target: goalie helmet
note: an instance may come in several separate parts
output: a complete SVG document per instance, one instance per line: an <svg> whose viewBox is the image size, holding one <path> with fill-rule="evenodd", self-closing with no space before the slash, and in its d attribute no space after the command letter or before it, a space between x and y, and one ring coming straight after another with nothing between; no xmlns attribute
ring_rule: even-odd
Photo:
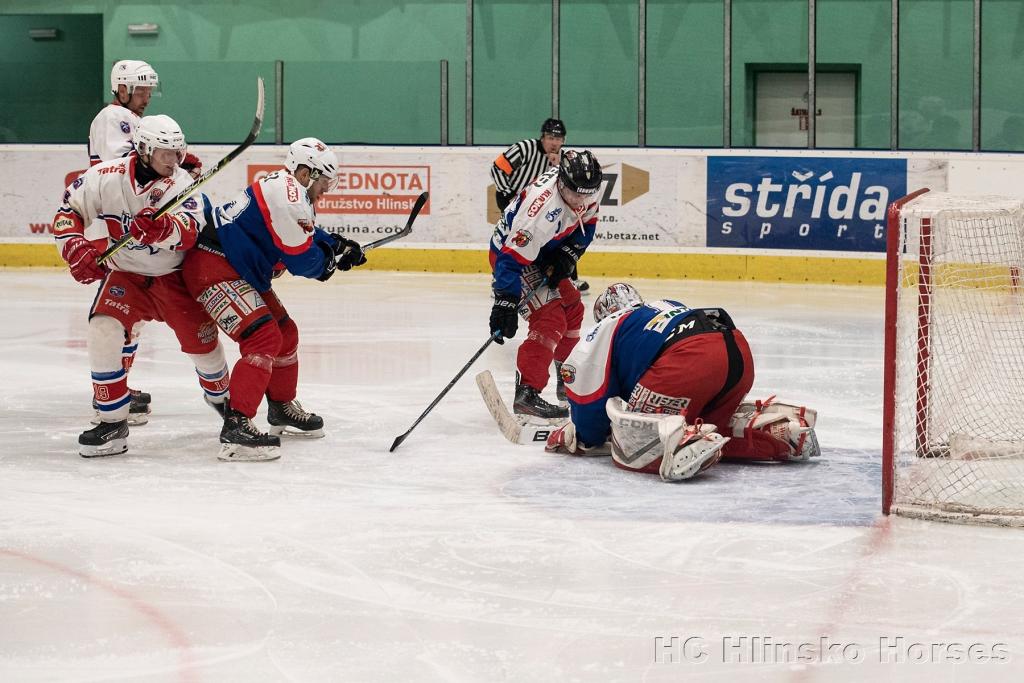
<svg viewBox="0 0 1024 683"><path fill-rule="evenodd" d="M610 315L624 309L639 306L644 303L642 298L638 291L630 285L625 283L617 283L608 287L595 301L593 311L595 322L599 322Z"/></svg>
<svg viewBox="0 0 1024 683"><path fill-rule="evenodd" d="M325 175L329 180L328 192L334 190L338 183L338 160L333 151L324 143L317 138L307 137L295 141L290 145L285 162L286 168L293 176L300 165L308 167L311 172L310 178L312 182Z"/></svg>
<svg viewBox="0 0 1024 683"><path fill-rule="evenodd" d="M116 95L118 90L118 85L127 85L127 92L130 97L133 93L136 86L157 87L159 82L157 73L147 62L138 60L123 60L116 62L111 72L110 80L112 93Z"/></svg>
<svg viewBox="0 0 1024 683"><path fill-rule="evenodd" d="M559 168L559 179L568 189L579 194L590 195L597 192L603 180L603 175L601 167L595 156L588 150L580 151L570 150L565 152L562 156Z"/></svg>
<svg viewBox="0 0 1024 683"><path fill-rule="evenodd" d="M168 149L177 151L179 163L183 160L187 146L184 134L176 121L167 115L144 116L140 121L133 135L133 144L140 158L144 160L156 149Z"/></svg>

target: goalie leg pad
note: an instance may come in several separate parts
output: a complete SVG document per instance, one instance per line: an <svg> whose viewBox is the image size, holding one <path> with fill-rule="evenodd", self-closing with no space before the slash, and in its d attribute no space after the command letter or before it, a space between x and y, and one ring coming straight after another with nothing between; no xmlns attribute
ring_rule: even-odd
<svg viewBox="0 0 1024 683"><path fill-rule="evenodd" d="M661 478L665 481L676 481L688 479L716 464L722 458L722 449L730 439L717 433L715 425L705 424L677 426L674 431L666 436L664 441L666 448L659 471ZM664 421L661 426L665 430L671 425ZM671 443L676 443L676 447L671 447Z"/></svg>
<svg viewBox="0 0 1024 683"><path fill-rule="evenodd" d="M765 401L745 402L740 405L730 422L731 433L737 440L725 450L725 457L755 460L803 461L820 456L820 448L814 430L816 411L802 406L778 402L771 397Z"/></svg>
<svg viewBox="0 0 1024 683"><path fill-rule="evenodd" d="M606 411L611 423L611 442L613 459L617 465L625 469L652 472L657 472L666 449L663 439L677 429L685 426L685 421L681 415L639 413L628 410L627 405L619 397L612 397L606 403ZM661 428L662 423L668 423L665 432Z"/></svg>
<svg viewBox="0 0 1024 683"><path fill-rule="evenodd" d="M729 440L717 433L714 425L687 425L682 415L639 413L628 410L625 402L618 398L611 398L606 404L606 410L611 421L612 437L611 442L613 459L618 466L630 470L659 473L664 481L673 481L689 478L713 465L720 459L722 448Z"/></svg>

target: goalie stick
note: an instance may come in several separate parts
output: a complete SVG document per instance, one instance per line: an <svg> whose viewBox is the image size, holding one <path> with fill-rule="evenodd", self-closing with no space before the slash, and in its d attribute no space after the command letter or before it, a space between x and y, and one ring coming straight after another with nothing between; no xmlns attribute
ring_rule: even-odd
<svg viewBox="0 0 1024 683"><path fill-rule="evenodd" d="M248 135L240 145L231 151L214 166L201 175L197 180L183 190L154 214L153 218L157 218L178 207L192 194L229 163L241 154L254 143L261 129L264 115L265 92L263 77L258 77L257 85L258 89L257 110L252 127ZM121 237L100 256L97 262L101 265L133 239L130 233Z"/></svg>
<svg viewBox="0 0 1024 683"><path fill-rule="evenodd" d="M488 369L476 375L476 382L485 404L498 426L500 431L510 442L523 445L537 443L546 444L550 434L562 425L549 423L540 424L527 421L510 413L498 390L492 375Z"/></svg>

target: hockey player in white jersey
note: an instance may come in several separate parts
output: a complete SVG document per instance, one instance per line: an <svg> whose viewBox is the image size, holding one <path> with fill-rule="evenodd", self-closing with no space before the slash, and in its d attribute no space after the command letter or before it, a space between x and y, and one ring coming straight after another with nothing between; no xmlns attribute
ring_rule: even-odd
<svg viewBox="0 0 1024 683"><path fill-rule="evenodd" d="M90 165L96 165L102 162L125 157L133 151L132 137L159 81L156 71L146 62L135 60L120 60L114 66L110 75L110 86L114 100L102 109L93 120L89 130L88 148Z"/></svg>
<svg viewBox="0 0 1024 683"><path fill-rule="evenodd" d="M122 60L115 63L110 75L110 84L113 101L105 106L94 118L90 126L88 148L90 167L103 162L125 157L134 150L133 140L134 132L151 99L153 92L159 85L158 73L147 62L136 60ZM202 163L196 156L186 152L180 166L194 178L198 178L201 173Z"/></svg>
<svg viewBox="0 0 1024 683"><path fill-rule="evenodd" d="M193 360L207 402L220 406L227 396L228 370L215 326L187 292L180 271L185 250L194 244L203 219L198 198L189 198L176 210L155 219L156 209L192 183L190 175L179 167L187 146L179 125L166 115L141 118L134 136L135 151L125 157L91 167L68 187L53 223L57 246L73 277L84 285L101 281L90 311L87 339L95 402L102 417L98 426L79 435L80 453L84 458L126 452L130 395L122 355L123 340L144 320L165 321L175 333L182 349ZM102 266L97 262L102 251L128 232L135 238Z"/></svg>
<svg viewBox="0 0 1024 683"><path fill-rule="evenodd" d="M100 110L92 122L89 130L88 149L90 167L109 160L124 158L134 150L133 138L139 121L150 101L154 90L159 86L159 76L147 62L136 60L121 60L114 64L110 74L110 85L113 101ZM149 393L130 388L131 398L129 424L145 424L150 410L151 397ZM202 163L196 156L187 152L180 165L195 179L202 173ZM129 372L135 359L138 344L137 339L126 339L122 352L125 367ZM99 423L99 411L97 410L95 423Z"/></svg>
<svg viewBox="0 0 1024 683"><path fill-rule="evenodd" d="M539 396L549 381L549 369L554 359L557 370L579 340L584 311L579 292L569 279L579 259L594 239L598 212L598 193L603 177L601 166L590 151L567 151L562 157L560 165L547 171L523 191L509 204L495 228L490 245L494 302L489 321L489 330L499 344L516 334L520 309L528 322L529 334L518 350L514 413L549 419L569 416L567 409L549 403ZM565 395L558 384L559 400Z"/></svg>

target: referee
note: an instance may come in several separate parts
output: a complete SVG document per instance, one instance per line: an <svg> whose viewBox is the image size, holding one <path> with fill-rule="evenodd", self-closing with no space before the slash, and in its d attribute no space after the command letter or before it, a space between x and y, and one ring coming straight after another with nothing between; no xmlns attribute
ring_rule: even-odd
<svg viewBox="0 0 1024 683"><path fill-rule="evenodd" d="M560 153L566 137L566 127L560 119L547 118L541 126L541 135L539 139L531 138L522 140L512 145L494 160L491 170L491 176L495 185L495 198L499 211L503 211L519 192L523 190L540 175L550 168L558 166L560 162ZM574 268L571 278L581 293L590 288L587 282L579 280Z"/></svg>
<svg viewBox="0 0 1024 683"><path fill-rule="evenodd" d="M491 169L491 176L495 184L495 195L498 208L503 211L515 196L535 179L550 168L558 165L560 161L560 152L566 136L566 131L563 121L549 117L542 125L540 138L524 139L514 144L496 158Z"/></svg>

